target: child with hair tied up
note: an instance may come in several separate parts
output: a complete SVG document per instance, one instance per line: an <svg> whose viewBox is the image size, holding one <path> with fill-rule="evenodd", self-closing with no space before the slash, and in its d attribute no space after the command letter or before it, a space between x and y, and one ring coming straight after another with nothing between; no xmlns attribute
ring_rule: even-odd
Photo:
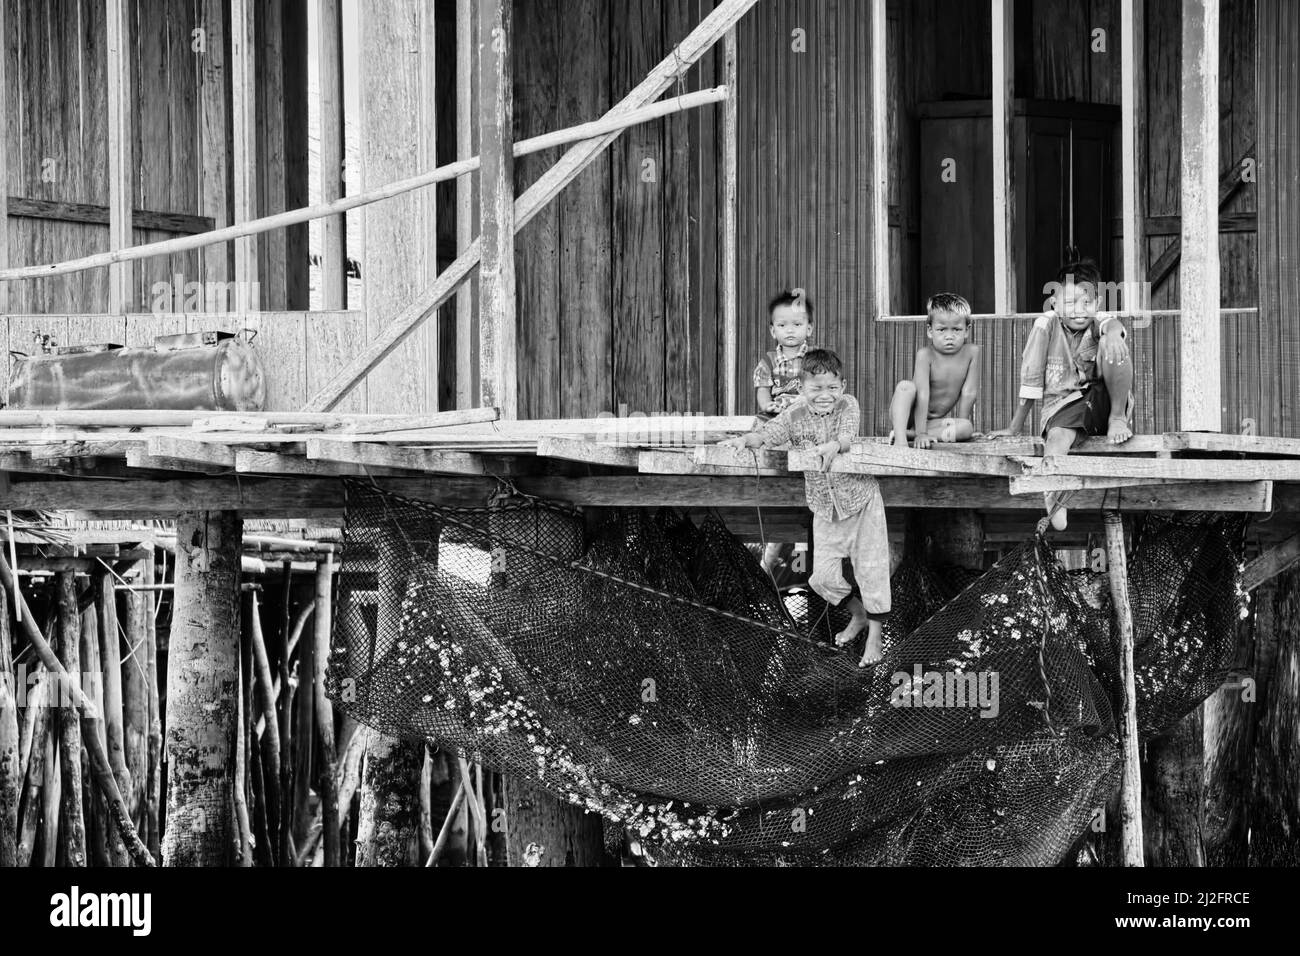
<svg viewBox="0 0 1300 956"><path fill-rule="evenodd" d="M802 357L800 390L801 400L786 407L776 417L751 433L720 442L726 447L745 448L784 446L815 449L820 456L821 470L805 472L805 496L813 517L814 565L808 585L832 607L848 599L851 619L847 627L835 636L836 646L852 645L865 628L868 638L858 666L865 667L881 659L882 618L891 608L890 576L891 561L884 509L878 484L871 476L829 471L837 455L848 450L859 433L860 411L857 400L846 392L842 364L834 352L810 348ZM861 596L850 598L852 587L843 574L843 559L850 559Z"/></svg>

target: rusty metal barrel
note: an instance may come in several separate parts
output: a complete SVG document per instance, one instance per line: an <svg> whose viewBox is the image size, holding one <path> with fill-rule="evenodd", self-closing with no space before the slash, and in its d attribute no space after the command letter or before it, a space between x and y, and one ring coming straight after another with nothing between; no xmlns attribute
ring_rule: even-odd
<svg viewBox="0 0 1300 956"><path fill-rule="evenodd" d="M235 411L262 411L266 393L264 370L256 350L240 338L201 334L160 338L154 348L128 348L104 345L63 350L55 354L17 355L12 356L9 392L9 407L33 409L153 409Z"/></svg>

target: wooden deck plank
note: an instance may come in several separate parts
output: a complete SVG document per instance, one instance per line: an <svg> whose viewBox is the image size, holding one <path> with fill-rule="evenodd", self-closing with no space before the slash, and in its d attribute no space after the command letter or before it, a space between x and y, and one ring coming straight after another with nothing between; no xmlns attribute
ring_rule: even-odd
<svg viewBox="0 0 1300 956"><path fill-rule="evenodd" d="M854 442L850 451L837 456L831 471L861 474L887 474L879 469L883 466L917 471L975 475L998 475L1010 477L1020 474L1021 468L1017 463L1006 457L991 455L959 454L929 450L903 449L891 445L868 442ZM792 450L789 454L789 470L794 471L818 470L820 466L819 456L812 450Z"/></svg>
<svg viewBox="0 0 1300 956"><path fill-rule="evenodd" d="M558 436L543 436L537 441L537 456L611 466L637 468L639 451L634 447L596 442Z"/></svg>
<svg viewBox="0 0 1300 956"><path fill-rule="evenodd" d="M1159 479L1184 479L1202 482L1247 481L1300 481L1300 460L1272 460L1149 459L1118 456L1107 458L1068 455L1047 457L1040 459L1020 459L1026 476L1068 475L1090 477L1135 477Z"/></svg>
<svg viewBox="0 0 1300 956"><path fill-rule="evenodd" d="M379 466L425 472L471 475L485 475L486 471L482 459L475 455L387 445L370 442L354 442L315 438L308 438L306 451L308 459L334 461L367 466Z"/></svg>

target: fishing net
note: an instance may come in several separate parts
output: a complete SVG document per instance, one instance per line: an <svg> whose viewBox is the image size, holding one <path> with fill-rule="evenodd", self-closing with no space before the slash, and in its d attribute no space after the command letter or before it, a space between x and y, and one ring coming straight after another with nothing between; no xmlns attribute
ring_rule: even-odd
<svg viewBox="0 0 1300 956"><path fill-rule="evenodd" d="M391 736L426 738L537 785L629 828L661 863L1048 864L1060 861L1115 788L1118 779L1114 708L1117 662L1102 591L1061 567L1043 538L1033 537L972 582L907 560L896 571L882 663L859 670L857 652L830 645L838 613L807 594L780 595L756 557L714 515L697 522L674 510L627 509L587 515L559 503L501 496L488 508L464 509L408 500L350 480L329 690L354 717ZM1198 516L1148 526L1132 558L1130 577L1137 633L1139 716L1148 735L1169 726L1219 684L1231 660L1244 596L1237 583L1244 526L1237 520Z"/></svg>

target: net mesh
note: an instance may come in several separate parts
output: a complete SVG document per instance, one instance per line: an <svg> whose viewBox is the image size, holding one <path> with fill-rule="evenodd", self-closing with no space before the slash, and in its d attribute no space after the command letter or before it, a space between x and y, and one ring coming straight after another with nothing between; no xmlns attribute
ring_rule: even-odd
<svg viewBox="0 0 1300 956"><path fill-rule="evenodd" d="M712 514L698 523L674 510L627 509L592 518L561 504L517 496L496 498L490 508L461 509L408 500L350 480L329 690L354 717L393 737L424 737L503 771L530 778L553 793L627 826L660 861L700 864L1049 864L1061 860L1118 783L1114 704L1118 675L1105 589L1091 576L1064 571L1043 539L1031 538L973 581L904 559L893 578L894 611L886 625L884 661L859 670L856 653L829 644L843 613L806 594L780 594L755 556ZM1244 524L1233 517L1195 516L1146 523L1130 561L1140 726L1147 736L1167 728L1218 686L1230 664L1245 596L1238 584Z"/></svg>

